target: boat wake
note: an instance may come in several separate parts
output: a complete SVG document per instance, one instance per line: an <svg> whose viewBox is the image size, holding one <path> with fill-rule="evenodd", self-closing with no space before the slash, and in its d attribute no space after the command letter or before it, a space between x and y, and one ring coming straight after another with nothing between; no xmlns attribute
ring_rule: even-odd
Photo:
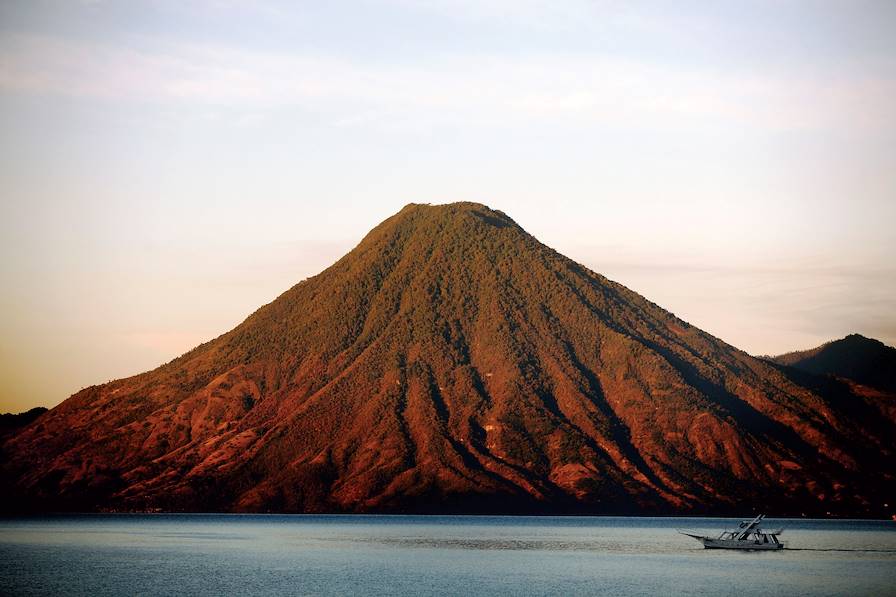
<svg viewBox="0 0 896 597"><path fill-rule="evenodd" d="M859 552L882 553L896 553L896 549L858 549L836 548L797 548L785 547L785 551L803 551L826 552Z"/></svg>

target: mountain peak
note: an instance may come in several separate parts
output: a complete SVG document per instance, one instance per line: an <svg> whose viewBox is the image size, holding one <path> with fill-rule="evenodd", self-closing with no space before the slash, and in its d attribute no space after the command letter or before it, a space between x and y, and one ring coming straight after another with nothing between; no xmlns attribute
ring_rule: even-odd
<svg viewBox="0 0 896 597"><path fill-rule="evenodd" d="M870 346L886 346L884 343L876 339L867 337L857 333L850 333L842 339L832 341L828 344L839 342L849 342L855 344L866 344Z"/></svg>
<svg viewBox="0 0 896 597"><path fill-rule="evenodd" d="M438 204L424 203L410 203L404 206L398 213L411 212L417 211L434 213L444 217L452 217L459 214L470 213L477 213L507 218L506 214L498 210L495 210L484 204L475 202L464 201Z"/></svg>
<svg viewBox="0 0 896 597"><path fill-rule="evenodd" d="M426 204L410 203L400 210L393 218L400 221L411 219L419 223L430 224L437 223L443 226L466 223L478 223L500 228L510 226L520 228L517 224L502 211L493 209L483 204L472 202L455 202L444 204Z"/></svg>

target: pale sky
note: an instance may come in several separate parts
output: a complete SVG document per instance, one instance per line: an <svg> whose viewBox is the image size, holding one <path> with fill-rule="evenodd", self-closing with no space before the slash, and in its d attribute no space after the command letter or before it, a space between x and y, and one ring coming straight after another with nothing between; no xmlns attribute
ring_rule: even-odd
<svg viewBox="0 0 896 597"><path fill-rule="evenodd" d="M80 388L152 368L229 329L299 280L322 270L355 245L370 228L409 202L477 201L504 211L546 244L623 284L726 341L755 355L802 349L854 332L896 343L896 2L770 0L766 2L600 2L540 0L399 0L380 2L109 1L55 2L2 0L0 18L0 412L55 405Z"/></svg>

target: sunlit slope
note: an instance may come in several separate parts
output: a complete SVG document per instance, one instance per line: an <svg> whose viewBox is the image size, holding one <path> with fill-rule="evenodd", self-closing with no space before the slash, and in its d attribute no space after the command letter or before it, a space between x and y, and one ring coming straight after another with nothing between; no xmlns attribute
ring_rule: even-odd
<svg viewBox="0 0 896 597"><path fill-rule="evenodd" d="M3 467L19 508L221 510L242 511L712 513L761 510L783 514L891 515L883 503L894 504L893 411L880 405L890 397L853 394L846 386L823 382L750 356L697 329L635 293L543 246L505 215L476 203L436 206L410 205L372 230L355 249L319 275L299 283L230 332L153 371L78 392L3 445Z"/></svg>

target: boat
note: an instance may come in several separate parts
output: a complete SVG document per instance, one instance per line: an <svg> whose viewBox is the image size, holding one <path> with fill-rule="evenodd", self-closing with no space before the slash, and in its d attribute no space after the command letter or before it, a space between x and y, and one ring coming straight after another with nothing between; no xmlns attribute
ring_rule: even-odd
<svg viewBox="0 0 896 597"><path fill-rule="evenodd" d="M778 536L783 533L783 529L768 531L761 529L759 525L765 516L761 514L750 520L741 522L737 529L724 531L717 537L701 535L679 530L680 533L698 540L708 549L772 550L784 549L784 544L779 541Z"/></svg>

